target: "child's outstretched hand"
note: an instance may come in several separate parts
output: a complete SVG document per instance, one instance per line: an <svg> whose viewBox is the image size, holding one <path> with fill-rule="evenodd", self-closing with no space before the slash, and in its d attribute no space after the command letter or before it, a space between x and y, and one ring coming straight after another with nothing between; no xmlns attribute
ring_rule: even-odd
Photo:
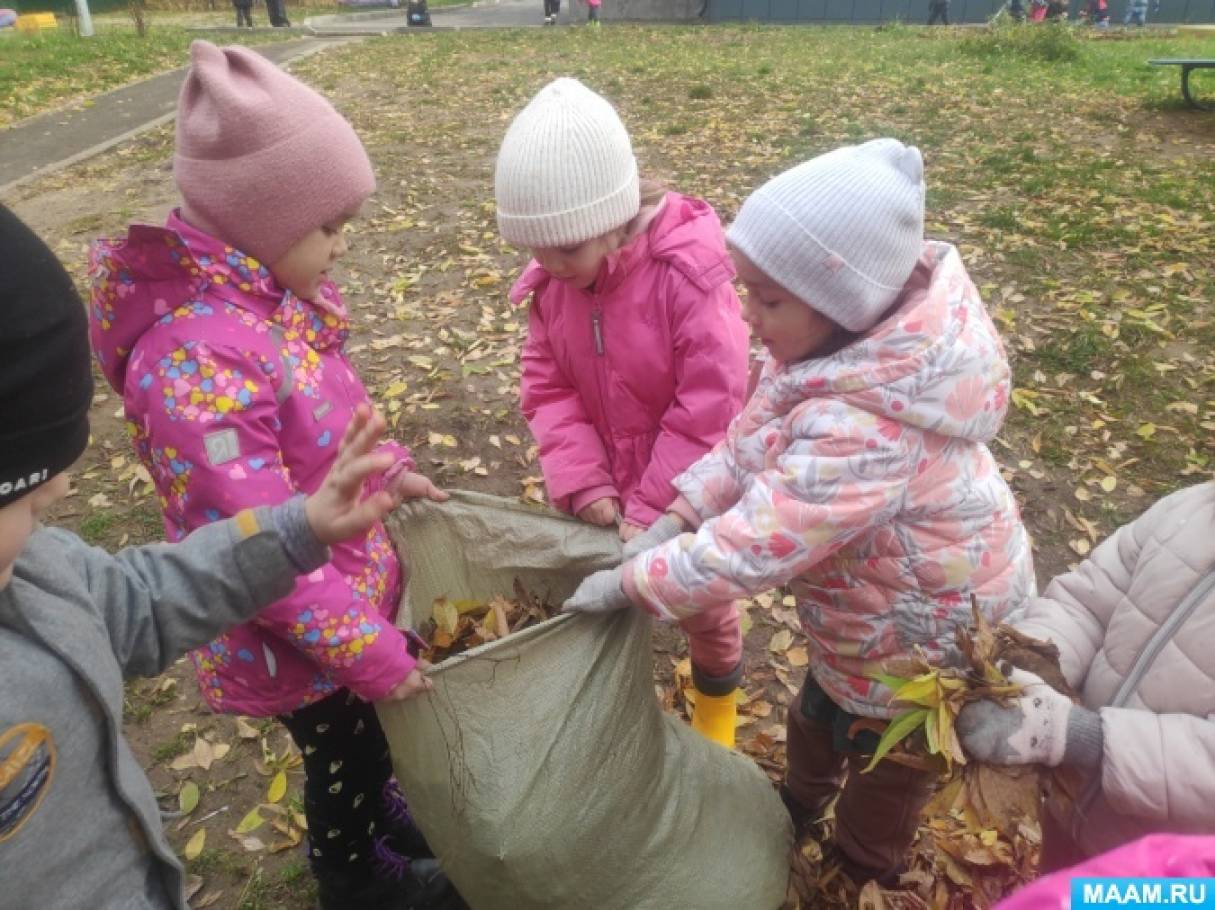
<svg viewBox="0 0 1215 910"><path fill-rule="evenodd" d="M396 686L384 697L383 701L403 701L433 689L433 682L424 675L424 671L430 668L431 664L420 658L417 665L403 681Z"/></svg>
<svg viewBox="0 0 1215 910"><path fill-rule="evenodd" d="M339 447L338 455L320 488L305 500L305 513L313 532L321 543L328 545L362 534L394 508L397 503L390 493L381 491L363 499L364 482L370 477L385 472L394 462L394 456L388 452L374 452L386 427L384 417L365 404L360 404L348 425Z"/></svg>
<svg viewBox="0 0 1215 910"><path fill-rule="evenodd" d="M437 502L444 502L450 499L450 494L437 488L432 481L420 474L413 472L407 472L397 476L390 485L389 491L398 502L424 498Z"/></svg>
<svg viewBox="0 0 1215 910"><path fill-rule="evenodd" d="M610 497L605 497L594 501L586 506L577 513L577 517L581 520L600 527L605 527L615 524L620 516L620 508L618 499Z"/></svg>

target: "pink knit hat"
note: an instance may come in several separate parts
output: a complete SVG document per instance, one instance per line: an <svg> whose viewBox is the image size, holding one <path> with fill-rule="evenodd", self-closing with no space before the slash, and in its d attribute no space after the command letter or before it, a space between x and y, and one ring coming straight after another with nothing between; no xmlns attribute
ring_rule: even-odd
<svg viewBox="0 0 1215 910"><path fill-rule="evenodd" d="M220 48L201 39L191 44L191 66L179 95L174 172L189 220L198 228L268 264L274 262L309 232L357 209L376 188L370 161L354 129L326 99L255 52L241 47Z"/></svg>

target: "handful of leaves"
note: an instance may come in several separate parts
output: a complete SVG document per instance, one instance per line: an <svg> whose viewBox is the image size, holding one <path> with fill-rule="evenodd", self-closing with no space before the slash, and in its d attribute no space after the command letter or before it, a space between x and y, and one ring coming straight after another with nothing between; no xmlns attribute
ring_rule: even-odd
<svg viewBox="0 0 1215 910"><path fill-rule="evenodd" d="M1042 778L1047 771L1036 766L1004 767L969 762L959 743L954 723L965 704L981 698L1005 699L1018 695L1021 687L1009 683L1004 668L1012 665L1031 671L1058 690L1074 697L1059 667L1058 651L1053 644L1032 639L1008 625L991 626L972 597L972 628L958 631L958 643L968 665L961 668L931 668L909 680L882 678L894 693L892 701L910 706L890 723L882 738L873 763L885 758L914 763L917 759L949 776L925 812L926 824L916 845L911 874L927 906L945 908L972 905L983 909L1034 877L1041 837L1038 816Z"/></svg>
<svg viewBox="0 0 1215 910"><path fill-rule="evenodd" d="M1004 767L969 762L956 735L956 719L966 703L983 698L1011 699L1021 688L1009 683L1002 666L1013 665L1030 671L1061 692L1074 696L1059 668L1057 648L1031 638L1006 625L991 627L972 597L972 628L958 630L958 644L967 661L959 668L924 667L911 678L876 677L893 692L892 703L907 707L884 728L868 770L881 761L892 761L943 774L942 787L929 804L899 889L885 889L870 881L856 894L842 885L832 869L822 867L817 845L805 845L794 859L796 907L856 907L862 910L956 910L991 907L1009 892L1034 879L1041 839L1038 814L1044 770L1036 766Z"/></svg>
<svg viewBox="0 0 1215 910"><path fill-rule="evenodd" d="M892 690L892 702L910 706L892 720L883 732L867 772L884 758L929 769L952 772L955 764L964 765L968 762L955 731L956 718L967 703L984 698L1006 699L1019 694L1021 687L1010 683L1002 666L1016 666L1034 673L1058 691L1074 696L1059 667L1057 648L1051 643L1034 640L1006 624L993 628L983 615L972 595L973 628L959 628L956 639L968 665L961 668L928 667L926 661L922 673L908 679L879 675L874 678ZM901 751L893 751L901 744L905 745Z"/></svg>
<svg viewBox="0 0 1215 910"><path fill-rule="evenodd" d="M494 641L551 618L559 612L559 607L549 603L547 597L537 599L526 590L519 580L515 579L513 600L499 594L488 601L472 600L450 600L444 596L435 600L432 607L432 618L421 630L427 649L423 656L433 664L490 641Z"/></svg>

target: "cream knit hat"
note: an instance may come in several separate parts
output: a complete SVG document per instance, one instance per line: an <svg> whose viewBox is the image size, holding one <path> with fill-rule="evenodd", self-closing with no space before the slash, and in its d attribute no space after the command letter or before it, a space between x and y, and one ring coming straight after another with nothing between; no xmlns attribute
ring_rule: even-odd
<svg viewBox="0 0 1215 910"><path fill-rule="evenodd" d="M795 167L770 180L747 198L727 235L728 241L770 278L823 315L852 332L867 332L893 303L916 266L923 244L924 197L923 164L919 150L889 137L831 151Z"/></svg>
<svg viewBox="0 0 1215 910"><path fill-rule="evenodd" d="M573 78L559 78L542 89L514 119L502 143L496 164L495 185L499 230L505 241L522 247L537 248L573 245L607 233L635 218L640 208L638 171L628 133L611 104Z"/></svg>

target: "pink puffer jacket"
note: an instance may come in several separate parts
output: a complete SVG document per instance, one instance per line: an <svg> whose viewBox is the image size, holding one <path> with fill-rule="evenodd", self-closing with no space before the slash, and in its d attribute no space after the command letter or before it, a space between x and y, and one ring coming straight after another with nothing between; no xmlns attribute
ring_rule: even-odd
<svg viewBox="0 0 1215 910"><path fill-rule="evenodd" d="M999 620L1035 590L1030 547L1016 504L986 444L999 430L1008 404L1009 370L1002 343L954 247L930 242L893 311L866 334L832 355L792 363L768 362L753 396L720 445L674 482L701 523L697 534L687 534L643 554L626 566L624 584L632 599L662 618L677 619L727 601L790 584L812 651L810 667L818 684L845 710L859 715L890 718L890 691L872 678L878 671L906 676L917 650L938 664L957 660L956 627L969 621L971 593L988 616Z"/></svg>
<svg viewBox="0 0 1215 910"><path fill-rule="evenodd" d="M1151 835L1073 867L1048 875L999 903L995 910L1069 910L1074 906L1071 900L1072 881L1076 878L1111 878L1134 877L1169 878L1215 878L1215 837L1190 837L1174 835Z"/></svg>
<svg viewBox="0 0 1215 910"><path fill-rule="evenodd" d="M1215 483L1204 483L1170 495L1107 539L1074 571L1055 578L1041 597L1033 599L1016 625L1026 633L1058 644L1065 677L1081 693L1084 706L1100 712L1105 747L1100 778L1082 799L1080 812L1053 799L1047 807L1085 853L1093 855L1155 831L1215 834Z"/></svg>
<svg viewBox="0 0 1215 910"><path fill-rule="evenodd" d="M670 192L647 229L607 260L593 292L581 291L553 279L533 261L512 290L510 298L518 304L530 296L529 336L522 353L522 408L537 442L548 495L556 507L573 514L600 497L618 497L627 520L645 528L663 513L677 494L670 482L722 438L729 421L741 407L747 379L748 335L732 280L734 274L718 218L707 203Z"/></svg>
<svg viewBox="0 0 1215 910"><path fill-rule="evenodd" d="M354 408L369 397L342 350L348 331L348 316L335 286L327 282L315 304L280 290L265 266L182 222L174 213L165 228L133 226L125 239L96 243L90 262L92 346L110 383L122 396L131 439L158 490L168 539L179 540L194 528L233 515L244 508L277 503L317 489L327 474ZM385 528L378 524L361 540L334 545L332 562L298 581L293 594L192 654L204 698L214 710L264 716L289 712L345 686L368 701L382 698L415 667L404 637L390 621L398 600L402 572ZM408 451L390 442L400 471L413 467Z"/></svg>

